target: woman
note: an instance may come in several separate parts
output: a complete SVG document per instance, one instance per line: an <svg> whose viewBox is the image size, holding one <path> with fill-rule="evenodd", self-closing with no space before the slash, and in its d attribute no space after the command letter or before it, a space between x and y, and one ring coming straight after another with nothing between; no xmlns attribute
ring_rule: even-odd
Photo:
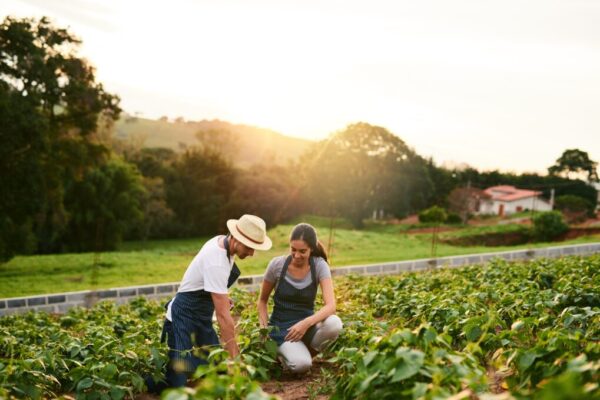
<svg viewBox="0 0 600 400"><path fill-rule="evenodd" d="M303 222L294 228L290 237L290 255L277 257L271 260L265 273L258 304L259 320L261 327L273 326L270 336L279 345L278 352L285 368L297 373L305 372L312 366L312 354L323 349L325 344L337 338L342 328L342 321L335 315L336 307L333 285L325 251L318 239L314 227ZM319 285L324 299L324 305L318 312L314 313L314 303ZM267 306L269 297L274 288L274 308L269 320Z"/></svg>

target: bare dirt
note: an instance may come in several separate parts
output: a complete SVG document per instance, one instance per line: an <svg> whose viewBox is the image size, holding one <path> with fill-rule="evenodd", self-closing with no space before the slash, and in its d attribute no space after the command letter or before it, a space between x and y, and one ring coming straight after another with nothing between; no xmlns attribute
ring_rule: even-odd
<svg viewBox="0 0 600 400"><path fill-rule="evenodd" d="M318 394L317 392L323 384L322 379L321 367L325 364L321 361L314 359L312 369L307 374L293 374L286 372L278 379L266 382L261 385L264 392L278 396L283 400L302 399L328 399L330 395Z"/></svg>
<svg viewBox="0 0 600 400"><path fill-rule="evenodd" d="M409 234L429 233L433 233L435 231L438 233L452 231L458 230L458 228L448 227L439 227L437 228L433 227L429 227L427 228L421 228L411 229L404 232L404 233Z"/></svg>
<svg viewBox="0 0 600 400"><path fill-rule="evenodd" d="M261 386L264 392L277 396L283 400L308 399L312 399L321 400L328 399L331 395L321 394L318 393L321 388L325 384L321 369L331 367L331 365L321 360L318 357L313 360L313 365L309 372L302 374L293 374L285 371L279 378L262 383ZM148 393L141 393L135 396L135 400L159 400L161 396ZM188 386L193 387L193 383L189 381Z"/></svg>

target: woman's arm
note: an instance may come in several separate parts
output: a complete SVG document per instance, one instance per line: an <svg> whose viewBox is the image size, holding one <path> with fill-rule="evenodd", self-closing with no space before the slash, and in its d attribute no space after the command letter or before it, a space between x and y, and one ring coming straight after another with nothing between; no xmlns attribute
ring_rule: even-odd
<svg viewBox="0 0 600 400"><path fill-rule="evenodd" d="M264 328L268 326L268 308L267 306L269 297L274 287L274 283L270 282L266 280L263 280L260 294L259 299L257 303L258 314L260 327Z"/></svg>
<svg viewBox="0 0 600 400"><path fill-rule="evenodd" d="M290 328L286 337L285 340L290 341L299 341L310 327L324 320L331 315L335 314L336 306L333 284L331 277L321 279L320 284L324 302L324 306L317 312L294 325Z"/></svg>

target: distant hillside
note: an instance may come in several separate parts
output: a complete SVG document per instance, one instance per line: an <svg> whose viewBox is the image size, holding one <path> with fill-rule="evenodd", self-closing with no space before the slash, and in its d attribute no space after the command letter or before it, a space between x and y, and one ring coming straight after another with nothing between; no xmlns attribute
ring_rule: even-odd
<svg viewBox="0 0 600 400"><path fill-rule="evenodd" d="M244 125L239 125L217 120L210 121L206 120L201 121L171 122L164 120L153 120L128 116L124 116L115 125L117 139L131 140L140 143L145 147L166 147L182 152L185 148L199 145L198 132L202 138L202 143L209 143L214 147L219 148L225 156L232 159L236 165L244 167L261 162L271 162L282 165L286 164L288 160L296 160L314 141L289 137L271 130Z"/></svg>

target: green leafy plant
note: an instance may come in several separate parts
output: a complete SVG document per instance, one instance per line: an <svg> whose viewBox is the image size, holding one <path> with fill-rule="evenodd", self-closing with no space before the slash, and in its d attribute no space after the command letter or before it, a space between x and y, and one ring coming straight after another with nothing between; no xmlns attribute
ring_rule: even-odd
<svg viewBox="0 0 600 400"><path fill-rule="evenodd" d="M548 241L556 238L568 230L568 226L565 222L561 213L557 211L550 211L538 214L533 217L533 236L539 240Z"/></svg>

